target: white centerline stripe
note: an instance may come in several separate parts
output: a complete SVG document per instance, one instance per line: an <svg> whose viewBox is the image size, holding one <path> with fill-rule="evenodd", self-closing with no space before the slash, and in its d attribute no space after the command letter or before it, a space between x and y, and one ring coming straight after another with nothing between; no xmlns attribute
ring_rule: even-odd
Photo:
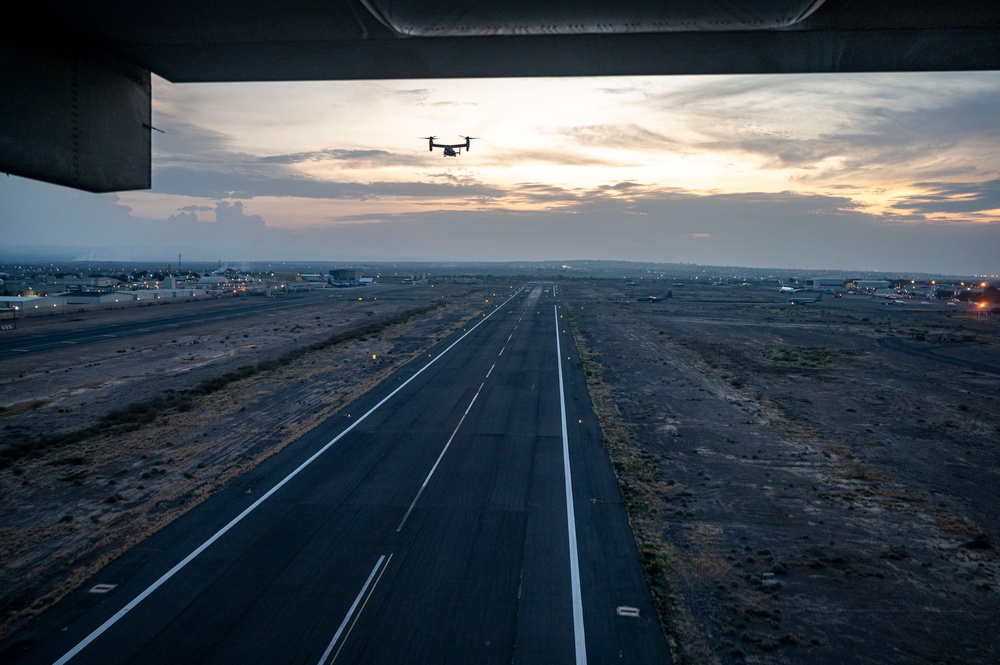
<svg viewBox="0 0 1000 665"><path fill-rule="evenodd" d="M385 555L381 555L372 570L366 581L343 620L324 653L319 660L318 665L323 665L326 661L348 623L354 614L357 607L372 581L385 560L385 567L389 566ZM340 654L339 648L333 660ZM382 570L383 574L385 569L383 566ZM351 628L355 625L352 623Z"/></svg>
<svg viewBox="0 0 1000 665"><path fill-rule="evenodd" d="M557 360L559 383L565 483L566 509L567 514L573 611L576 665L586 665L587 661L585 636L583 618L583 608L579 566L570 463L563 374L562 370L558 307L554 305Z"/></svg>
<svg viewBox="0 0 1000 665"><path fill-rule="evenodd" d="M425 479L412 503L409 507L401 522L397 528L396 533L400 532L428 483L445 454L485 384L484 381L480 386L442 450L429 473Z"/></svg>
<svg viewBox="0 0 1000 665"><path fill-rule="evenodd" d="M496 363L494 363L491 367L486 376L486 378L489 378L492 372L496 365Z"/></svg>
<svg viewBox="0 0 1000 665"><path fill-rule="evenodd" d="M503 353L506 347L504 346L499 353L498 356L502 356Z"/></svg>
<svg viewBox="0 0 1000 665"><path fill-rule="evenodd" d="M54 663L54 665L63 665L99 637L161 586L279 490L378 409L471 333L497 311L509 302L510 298L481 319L460 337L364 414L338 435L291 472L257 500L152 584Z"/></svg>

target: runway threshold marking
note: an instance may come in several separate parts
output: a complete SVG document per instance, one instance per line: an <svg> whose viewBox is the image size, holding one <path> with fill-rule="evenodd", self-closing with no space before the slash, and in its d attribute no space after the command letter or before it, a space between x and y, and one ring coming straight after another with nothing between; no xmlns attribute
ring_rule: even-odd
<svg viewBox="0 0 1000 665"><path fill-rule="evenodd" d="M398 534L403 527L425 488L426 488L430 480L468 414L485 384L484 381L480 386L442 450L434 464L417 493L396 530Z"/></svg>
<svg viewBox="0 0 1000 665"><path fill-rule="evenodd" d="M364 609L374 590L389 564L392 554L387 557L381 554L361 590L348 611L331 641L318 662L318 665L325 665L326 661L334 647L340 639L340 637L349 621L351 622L343 639L329 663L335 662L341 651L346 640ZM364 601L359 611L358 606L364 596ZM366 595L370 585L372 590ZM376 572L379 576L375 580ZM354 610L358 610L356 616Z"/></svg>
<svg viewBox="0 0 1000 665"><path fill-rule="evenodd" d="M218 540L318 458L415 379L511 300L515 296L511 296L508 300L484 316L461 336L365 413L344 430L296 468L253 503L138 595L134 599L113 615L53 664L63 665L99 637L144 600Z"/></svg>
<svg viewBox="0 0 1000 665"><path fill-rule="evenodd" d="M562 362L558 306L554 305L556 345L559 386L566 502L570 563L575 649L576 665L586 665L587 661L582 599L577 542L570 462Z"/></svg>

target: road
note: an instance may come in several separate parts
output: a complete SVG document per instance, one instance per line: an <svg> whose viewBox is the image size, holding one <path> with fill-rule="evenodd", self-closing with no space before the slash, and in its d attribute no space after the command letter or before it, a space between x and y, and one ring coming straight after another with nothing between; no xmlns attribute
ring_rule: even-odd
<svg viewBox="0 0 1000 665"><path fill-rule="evenodd" d="M575 347L552 287L531 286L492 309L311 433L122 557L0 647L0 660L22 663L347 663L670 663L670 656L654 612L620 496L592 409Z"/></svg>

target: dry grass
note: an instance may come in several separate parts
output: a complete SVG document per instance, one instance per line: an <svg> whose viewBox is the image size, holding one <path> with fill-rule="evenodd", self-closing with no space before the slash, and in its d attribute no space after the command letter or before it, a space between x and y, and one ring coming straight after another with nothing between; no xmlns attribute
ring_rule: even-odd
<svg viewBox="0 0 1000 665"><path fill-rule="evenodd" d="M17 403L4 407L0 407L0 418L8 417L21 414L32 410L40 408L50 403L52 400L43 400L37 399Z"/></svg>
<svg viewBox="0 0 1000 665"><path fill-rule="evenodd" d="M393 337L412 335L416 322L397 323L377 335L316 348L289 363L260 370L252 375L230 381L193 401L186 411L165 413L132 431L93 436L60 448L4 472L5 496L9 500L0 537L1 638L24 620L37 615L123 553L154 534L228 484L273 455L377 385L401 365L426 352L422 348L400 357L392 354ZM275 397L304 384L324 386L307 404L289 404L273 398L270 409L256 414L242 410L247 401L262 396ZM435 324L434 339L462 326L462 321L449 325ZM422 316L443 322L444 311L436 310ZM391 360L358 363L372 353ZM276 413L284 416L280 426L274 426ZM17 511L18 504L33 508L29 511Z"/></svg>
<svg viewBox="0 0 1000 665"><path fill-rule="evenodd" d="M969 520L951 514L943 510L938 510L931 514L935 525L945 533L963 540L972 540L982 535L982 530Z"/></svg>

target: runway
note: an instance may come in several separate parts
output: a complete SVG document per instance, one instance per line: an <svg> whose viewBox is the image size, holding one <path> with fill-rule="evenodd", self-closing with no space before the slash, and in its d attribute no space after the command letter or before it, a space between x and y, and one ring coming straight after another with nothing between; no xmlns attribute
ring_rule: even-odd
<svg viewBox="0 0 1000 665"><path fill-rule="evenodd" d="M83 325L75 324L72 329L40 330L25 330L24 319L17 319L16 324L21 329L0 338L0 360L26 354L35 354L49 350L80 346L93 343L170 332L175 333L195 331L201 326L218 322L229 322L236 329L242 322L259 316L283 316L285 311L313 305L319 300L355 300L357 293L334 293L299 294L281 299L262 298L244 299L240 302L207 298L198 303L190 301L180 305L200 305L198 310L187 309L179 315L173 311L180 308L171 302L168 309L159 307L134 312L137 316L131 320L115 323L100 322ZM74 312L60 314L66 321L73 321ZM387 290L377 291L383 297Z"/></svg>
<svg viewBox="0 0 1000 665"><path fill-rule="evenodd" d="M669 652L654 613L620 496L592 409L573 340L561 312L555 287L532 285L489 310L333 418L114 563L4 645L0 660L21 663L428 663L670 663Z"/></svg>

